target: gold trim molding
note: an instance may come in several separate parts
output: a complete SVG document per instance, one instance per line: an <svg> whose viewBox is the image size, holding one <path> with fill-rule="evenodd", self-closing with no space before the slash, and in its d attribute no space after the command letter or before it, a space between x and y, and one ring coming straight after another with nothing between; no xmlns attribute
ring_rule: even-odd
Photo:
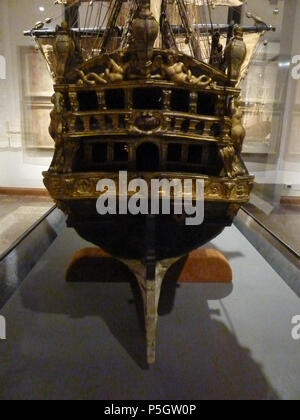
<svg viewBox="0 0 300 420"><path fill-rule="evenodd" d="M250 176L240 177L235 179L221 178L217 178L191 174L161 173L150 173L128 172L128 182L139 177L147 182L149 193L151 190L151 179L166 179L170 181L177 179L183 180L186 179L203 179L205 184L205 201L220 202L237 203L242 204L248 202L253 183L254 178ZM114 181L117 189L117 196L119 193L119 172L84 173L68 174L63 175L59 174L53 174L49 172L44 172L44 183L51 195L56 200L97 199L100 194L96 189L99 181L108 178ZM193 194L193 200L196 200L196 192L194 189ZM193 188L197 184L194 181ZM167 198L165 195L160 198ZM130 191L127 196L130 197Z"/></svg>

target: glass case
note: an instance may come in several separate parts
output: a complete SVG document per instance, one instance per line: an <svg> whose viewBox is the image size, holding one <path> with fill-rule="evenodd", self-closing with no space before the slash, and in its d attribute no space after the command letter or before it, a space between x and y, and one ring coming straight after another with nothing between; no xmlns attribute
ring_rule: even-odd
<svg viewBox="0 0 300 420"><path fill-rule="evenodd" d="M32 40L23 36L23 30L31 27L35 22L43 19L57 9L52 0L0 0L0 22L1 26L0 41L0 255L4 252L53 206L53 202L44 191L41 174L49 165L53 151L53 142L48 132L50 120L49 114L51 109L52 81L43 60L37 51Z"/></svg>
<svg viewBox="0 0 300 420"><path fill-rule="evenodd" d="M257 5L261 16L276 27L276 33L266 35L267 43L262 41L258 48L243 87L244 123L247 133L243 151L245 160L250 172L255 175L255 185L249 204L245 206L246 211L296 254L300 255L300 144L299 132L300 116L299 110L300 98L299 46L300 32L298 23L300 16L300 4L296 1L286 2L282 1L272 2L264 1Z"/></svg>
<svg viewBox="0 0 300 420"><path fill-rule="evenodd" d="M73 229L66 229L65 207L56 199L57 208L44 187L42 172L48 170L54 151L54 143L49 133L50 113L52 108L53 82L44 60L31 37L22 33L50 16L54 27L64 16L63 0L0 0L0 341L0 399L134 399L146 400L249 399L299 399L299 339L299 320L300 212L300 0L250 0L240 8L216 7L213 11L216 25L235 22L246 26L263 22L276 27L261 38L242 84L242 96L236 100L242 107L246 136L243 149L243 159L255 180L251 198L241 211L249 230L256 233L253 224L273 238L268 245L259 237L257 247L238 222L207 243L209 249L220 253L234 277L233 283L204 282L202 277L193 282L179 282L175 272L185 265L185 257L168 271L158 269L153 244L154 230L151 226L148 265L141 269L137 258L138 269L131 273L122 266L119 273L114 259L98 248L91 248L90 238L79 237ZM107 140L98 146L87 136L83 143L84 153L90 157L87 173L103 163L103 155L116 157L118 171L131 153L123 138L112 147ZM144 303L151 304L161 317L157 365L150 369L146 362L143 317L156 323L157 312L145 314L136 279L144 290ZM174 139L165 149L168 166L185 159L190 164L199 163L203 150L194 144L184 150ZM154 103L163 108L160 95L146 96L140 85L132 96L133 105L145 100L152 110ZM149 160L159 162L159 148L149 148L142 149L139 171L151 172L146 166ZM107 236L115 238L121 248L131 248L126 231L122 239L117 234L125 227L121 224L114 236L108 223ZM217 165L219 151L209 136L214 155L210 175L217 171L225 184L223 173ZM208 104L208 97L205 92L194 104L201 117ZM280 257L292 251L297 275ZM235 180L233 173L223 191L230 199ZM158 272L163 284L161 298L157 296L155 276ZM228 114L234 115L231 96L222 102ZM84 179L74 190L83 194L90 192ZM167 235L168 243L172 242L173 225L165 224ZM81 20L93 2L83 0ZM120 97L111 95L109 105L113 111ZM80 281L67 276L73 264ZM212 184L213 202L219 194L218 184ZM180 111L187 114L182 96L178 96ZM84 220L87 207L81 206L78 221ZM179 241L192 243L187 235L178 235ZM86 273L95 266L95 282ZM230 139L231 121L222 141ZM282 272L270 263L272 259L283 266ZM229 211L232 219L241 202ZM94 100L100 106L104 95L99 95ZM86 116L87 126L98 125ZM104 13L113 2L107 1L103 7ZM207 176L199 165L198 175ZM136 237L145 242L138 228ZM71 101L69 96L66 114L70 111ZM73 176L71 168L62 175ZM105 258L110 260L111 266L102 263ZM286 270L290 282L281 274ZM148 347L154 346L148 335ZM264 246L269 259L261 252ZM226 34L220 42L226 43ZM89 105L89 93L85 102Z"/></svg>
<svg viewBox="0 0 300 420"><path fill-rule="evenodd" d="M295 0L286 1L253 0L242 9L235 10L231 16L245 25L254 23L246 17L246 11L251 11L260 17L263 21L276 27L276 31L267 33L260 41L244 82L241 101L244 114L244 123L247 133L243 151L247 167L255 176L255 183L251 201L244 209L299 256L300 250L299 236L300 182L300 141L298 136L300 125L300 69L299 30L300 4ZM29 192L43 188L41 172L48 168L53 154L54 144L48 132L50 118L52 87L52 80L43 59L37 50L32 38L23 36L23 31L32 27L34 23L43 20L49 16L54 18L54 24L58 23L63 11L62 6L57 5L51 0L0 0L0 21L2 30L0 36L0 194L22 190ZM28 198L29 204L30 222L45 211L53 203L45 196L38 204L37 200ZM218 6L213 12L214 21L220 24L228 19L227 9ZM0 198L0 210L4 217L12 210L9 204L13 198ZM83 17L88 3L84 3L82 10ZM4 230L1 236L5 236ZM41 211L36 210L39 206Z"/></svg>

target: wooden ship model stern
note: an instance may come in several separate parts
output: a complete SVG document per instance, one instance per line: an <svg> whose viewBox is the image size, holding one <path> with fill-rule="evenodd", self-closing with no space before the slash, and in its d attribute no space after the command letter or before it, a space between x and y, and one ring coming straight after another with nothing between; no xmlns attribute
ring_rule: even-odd
<svg viewBox="0 0 300 420"><path fill-rule="evenodd" d="M201 58L202 52L182 0L175 0L182 25L172 26L167 16L167 1L162 1L157 19L150 0L132 1L122 33L116 23L123 5L122 0L114 0L110 5L106 28L97 31L74 29L65 21L52 32L39 33L39 27L35 28L34 35L42 46L49 44L42 52L52 64L51 70L55 81L51 118L50 133L55 142L55 153L49 170L43 174L46 187L57 204L68 216L68 226L73 227L81 236L128 264L137 276L144 300L147 338L148 362L153 363L155 359L155 340L159 294L162 278L173 261L215 238L226 226L230 226L240 206L248 201L253 181L240 156L245 135L239 103L240 90L237 86L246 53L242 27L234 27L224 50L219 42L219 32L210 33L211 51L207 61ZM122 194L119 179L119 171L127 171L128 181L138 178L145 180L151 192L151 179L179 180L198 179L204 180L204 222L198 226L188 226L185 222L186 215L169 214L165 215L98 214L96 204L99 194L97 187L99 181L107 178L115 181L118 200ZM186 43L193 52L189 55L177 48L176 32L182 32ZM88 49L92 52L86 59L82 58ZM171 204L177 197L162 197L171 198ZM193 200L198 199L193 191Z"/></svg>

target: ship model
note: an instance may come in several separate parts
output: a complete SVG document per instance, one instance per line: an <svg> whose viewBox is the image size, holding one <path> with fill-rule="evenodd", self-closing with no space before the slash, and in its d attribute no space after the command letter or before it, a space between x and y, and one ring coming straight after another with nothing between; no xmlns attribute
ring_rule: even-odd
<svg viewBox="0 0 300 420"><path fill-rule="evenodd" d="M230 24L215 25L212 21L213 7L242 5L243 1L177 0L122 0L98 1L57 0L65 9L64 21L53 29L46 26L52 23L51 17L37 24L25 34L33 37L47 63L54 81L53 109L51 113L50 133L55 143L54 157L49 170L43 174L46 187L60 209L67 215L68 226L74 228L80 236L128 264L136 274L143 296L145 310L148 363L155 361L155 336L159 295L163 276L172 262L216 237L232 222L240 207L248 201L253 182L242 160L241 153L245 135L240 108L240 83L244 76L252 54L262 34L272 28L253 15L254 25L246 27ZM149 187L152 179L199 179L204 181L204 222L197 227L185 224L186 214L177 215L171 208L171 214L144 215L116 214L100 215L95 208L99 194L97 186L99 180L110 178L115 181L117 196L120 200L119 171L127 171L128 182L137 178L145 180ZM86 9L84 23L79 21L81 5ZM248 36L252 41L250 51L247 45ZM171 203L177 198L170 192ZM191 198L197 200L194 189Z"/></svg>

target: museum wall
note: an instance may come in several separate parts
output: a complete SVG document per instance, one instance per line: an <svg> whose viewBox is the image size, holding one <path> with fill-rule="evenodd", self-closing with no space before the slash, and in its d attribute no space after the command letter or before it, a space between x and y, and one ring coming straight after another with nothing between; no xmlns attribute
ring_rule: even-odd
<svg viewBox="0 0 300 420"><path fill-rule="evenodd" d="M300 99L300 80L296 80L292 77L293 63L293 57L300 54L299 42L300 36L300 29L298 24L300 17L300 2L296 0L286 2L279 0L277 4L280 14L272 14L276 5L271 7L269 0L264 0L252 5L255 10L277 28L276 33L265 35L269 42L266 48L262 45L258 50L245 83L244 95L257 106L257 115L252 117L252 127L247 127L247 136L244 148L244 158L250 171L256 175L256 181L260 183L269 183L291 185L298 191L294 194L291 188L285 194L299 195L300 183L300 143L299 139L300 119L299 107ZM258 134L256 139L253 135L254 130Z"/></svg>
<svg viewBox="0 0 300 420"><path fill-rule="evenodd" d="M286 142L283 142L283 154L284 158L280 168L287 170L293 170L295 169L299 171L300 153L300 141L299 137L300 131L300 71L298 71L298 76L297 80L293 77L289 77L288 81L287 98L285 112L286 130L284 134L287 140ZM300 38L300 28L299 24L300 18L300 3L298 0L294 20L294 35L292 39L291 52L291 58L298 56L297 62L300 63L300 46L299 42ZM296 65L292 63L291 66L292 68ZM286 58L289 60L290 56ZM300 185L300 178L299 183Z"/></svg>
<svg viewBox="0 0 300 420"><path fill-rule="evenodd" d="M29 80L27 72L29 63L24 64L26 53L32 49L34 44L32 39L23 37L23 30L31 28L35 22L45 18L52 7L54 2L50 0L0 0L0 56L5 57L5 75L3 70L4 61L2 57L2 74L0 78L0 187L20 187L35 188L42 187L41 171L45 170L49 165L53 151L49 148L32 148L27 146L25 136L30 134L24 122L26 115L25 109L31 106L31 102L25 96L25 91L28 86ZM39 98L40 102L48 103L47 116L41 122L46 133L49 122L49 97L51 91L43 98ZM26 92L30 96L32 92Z"/></svg>
<svg viewBox="0 0 300 420"><path fill-rule="evenodd" d="M46 170L49 165L53 151L53 143L48 134L51 89L51 80L46 71L44 64L34 49L33 39L23 37L23 30L31 28L34 23L49 16L58 16L61 12L58 6L53 7L53 0L0 0L0 186L33 188L42 186L41 171ZM247 133L244 150L244 157L250 171L254 173L259 181L272 178L273 182L297 183L300 170L300 144L298 137L300 126L300 80L295 80L291 77L292 57L299 54L300 27L295 23L300 21L300 2L295 0L272 2L268 0L251 0L251 9L277 28L276 32L267 34L268 45L259 47L244 86L244 97L248 107L244 117ZM214 21L225 22L224 8L217 8L214 12ZM275 6L279 8L279 14L274 13ZM245 18L243 23L250 24L249 19Z"/></svg>

